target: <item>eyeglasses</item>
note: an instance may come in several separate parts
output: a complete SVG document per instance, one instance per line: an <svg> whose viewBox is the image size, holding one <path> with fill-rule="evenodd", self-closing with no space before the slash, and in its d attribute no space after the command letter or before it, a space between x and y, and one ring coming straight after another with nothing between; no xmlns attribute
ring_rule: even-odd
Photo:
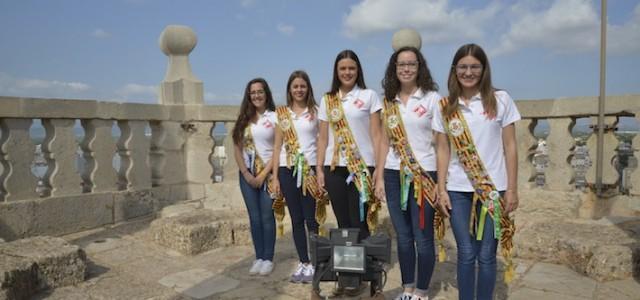
<svg viewBox="0 0 640 300"><path fill-rule="evenodd" d="M479 73L482 71L483 67L481 64L473 64L469 65L463 64L458 64L460 65L456 65L455 68L458 73L464 73L468 70L471 70L472 73Z"/></svg>
<svg viewBox="0 0 640 300"><path fill-rule="evenodd" d="M415 70L418 68L419 62L417 61L410 61L406 62L396 62L397 69L404 69Z"/></svg>
<svg viewBox="0 0 640 300"><path fill-rule="evenodd" d="M265 93L265 91L263 90L258 90L256 91L251 91L250 94L252 96L260 95L264 95Z"/></svg>

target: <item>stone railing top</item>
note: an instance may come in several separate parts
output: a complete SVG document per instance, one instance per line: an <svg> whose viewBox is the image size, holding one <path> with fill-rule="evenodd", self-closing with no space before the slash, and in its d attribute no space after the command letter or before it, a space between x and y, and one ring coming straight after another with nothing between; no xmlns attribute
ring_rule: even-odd
<svg viewBox="0 0 640 300"><path fill-rule="evenodd" d="M582 117L597 116L598 112L598 97L573 97L569 98L546 99L538 100L523 100L515 101L523 118L553 118ZM640 95L622 95L618 96L607 96L605 103L605 114L610 115L631 115L640 112Z"/></svg>
<svg viewBox="0 0 640 300"><path fill-rule="evenodd" d="M233 105L217 105L213 106L201 105L170 105L131 103L124 103L101 101L35 98L13 97L0 96L0 118L58 118L81 119L104 119L127 120L176 121L236 121L239 106Z"/></svg>

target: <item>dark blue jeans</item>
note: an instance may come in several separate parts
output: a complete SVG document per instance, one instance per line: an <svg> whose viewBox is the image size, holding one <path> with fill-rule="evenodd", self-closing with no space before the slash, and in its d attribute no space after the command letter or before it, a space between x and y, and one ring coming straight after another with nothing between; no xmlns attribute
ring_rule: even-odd
<svg viewBox="0 0 640 300"><path fill-rule="evenodd" d="M275 226L275 218L273 212L272 205L273 201L268 194L263 188L253 188L244 178L242 174L239 174L240 189L244 199L247 209L249 215L251 234L257 259L267 260L272 261L274 256L275 240L276 233Z"/></svg>
<svg viewBox="0 0 640 300"><path fill-rule="evenodd" d="M316 201L308 192L305 197L302 192L302 188L296 187L296 179L293 175L293 170L285 167L279 167L278 176L282 193L285 198L292 224L292 230L294 242L299 258L302 263L308 263L309 261L306 230L314 233L318 233L318 224L315 218Z"/></svg>
<svg viewBox="0 0 640 300"><path fill-rule="evenodd" d="M487 215L484 226L483 237L481 241L477 241L475 236L472 236L469 229L470 216L473 196L473 192L462 192L448 191L452 207L450 220L453 233L456 241L458 254L457 261L457 280L459 292L459 299L463 300L472 299L493 299L493 293L495 288L497 267L496 260L497 241L494 237L494 229L493 220ZM476 208L476 216L480 217L480 209L482 205L479 200ZM476 262L478 264L477 279L476 283Z"/></svg>
<svg viewBox="0 0 640 300"><path fill-rule="evenodd" d="M414 187L412 182L410 186L407 208L404 212L401 208L401 182L399 170L384 169L384 179L387 204L392 223L396 232L397 238L397 249L402 281L403 286L407 287L414 286L418 289L427 290L434 270L435 258L433 220L435 211L428 203L425 203L425 228L420 230L420 211L414 196ZM416 250L417 252L417 283L415 279L416 265ZM430 177L435 178L435 172L429 172Z"/></svg>

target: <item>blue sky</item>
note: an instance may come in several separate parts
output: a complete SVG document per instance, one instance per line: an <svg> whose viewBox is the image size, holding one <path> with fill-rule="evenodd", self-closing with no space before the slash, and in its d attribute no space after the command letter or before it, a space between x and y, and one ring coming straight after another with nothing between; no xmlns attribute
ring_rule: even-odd
<svg viewBox="0 0 640 300"><path fill-rule="evenodd" d="M597 96L599 92L599 33L600 1L576 0L466 1L456 0L326 0L320 1L264 0L196 0L182 1L148 0L39 0L0 0L0 95L157 103L156 90L166 71L167 59L158 47L158 36L167 25L178 24L190 26L198 36L198 43L190 57L193 72L204 84L205 102L209 104L238 104L247 81L254 77L265 77L270 84L278 103L283 103L286 80L293 69L303 69L309 72L317 98L329 88L335 54L344 49L354 49L360 57L368 86L381 92L380 82L391 52L391 37L396 30L405 27L416 28L422 35L424 53L442 94L447 94L445 80L454 51L463 43L476 42L489 52L495 85L510 92L515 99L537 99L576 96ZM640 3L636 0L608 0L607 95L640 94Z"/></svg>

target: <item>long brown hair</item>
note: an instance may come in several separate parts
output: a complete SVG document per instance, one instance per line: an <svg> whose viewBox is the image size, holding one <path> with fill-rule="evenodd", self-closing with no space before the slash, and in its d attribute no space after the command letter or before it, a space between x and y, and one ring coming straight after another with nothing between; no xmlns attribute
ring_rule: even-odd
<svg viewBox="0 0 640 300"><path fill-rule="evenodd" d="M400 90L401 85L397 75L397 59L400 53L407 51L413 52L416 56L418 62L418 66L416 82L417 86L422 89L423 92L434 91L438 91L438 86L433 79L425 59L421 53L416 47L403 47L394 52L390 58L386 69L385 76L381 83L387 101L393 101Z"/></svg>
<svg viewBox="0 0 640 300"><path fill-rule="evenodd" d="M462 88L458 80L456 69L459 60L467 56L471 56L477 59L483 66L481 77L478 83L479 90L481 95L483 106L488 118L492 118L496 116L497 112L497 101L495 95L495 89L492 84L491 79L491 72L489 62L487 56L482 48L475 44L466 44L459 48L455 54L452 62L448 79L448 85L449 95L448 102L444 110L444 115L450 117L458 108L458 99L462 93Z"/></svg>
<svg viewBox="0 0 640 300"><path fill-rule="evenodd" d="M288 107L292 107L294 99L291 95L291 87L292 83L296 78L300 78L306 82L308 88L305 103L308 110L314 116L316 112L316 102L314 97L313 90L308 74L302 70L297 70L292 72L288 80L287 85L286 98Z"/></svg>
<svg viewBox="0 0 640 300"><path fill-rule="evenodd" d="M357 66L357 72L356 85L362 89L366 89L362 67L358 57L354 51L346 49L337 54L334 64L333 73L333 78L332 82L331 89L328 93L332 95L337 93L341 84L341 82L338 77L338 71L337 69L339 61L346 58L351 59L355 61Z"/></svg>
<svg viewBox="0 0 640 300"><path fill-rule="evenodd" d="M261 78L255 78L248 82L246 86L243 99L240 107L240 111L233 130L232 133L233 142L237 145L241 145L243 140L245 127L246 128L251 120L256 116L257 110L251 101L250 90L251 85L255 83L259 83L262 85L265 92L266 102L266 110L275 111L275 106L270 88L265 79Z"/></svg>

